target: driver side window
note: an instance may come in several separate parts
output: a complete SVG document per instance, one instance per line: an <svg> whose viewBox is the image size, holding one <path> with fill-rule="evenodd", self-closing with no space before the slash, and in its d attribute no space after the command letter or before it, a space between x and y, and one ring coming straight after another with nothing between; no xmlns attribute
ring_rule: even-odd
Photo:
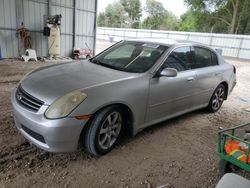
<svg viewBox="0 0 250 188"><path fill-rule="evenodd" d="M172 52L171 53L168 57L163 64L163 68L173 68L177 70L179 72L191 69L191 51L190 47L180 47L178 48L177 48Z"/></svg>

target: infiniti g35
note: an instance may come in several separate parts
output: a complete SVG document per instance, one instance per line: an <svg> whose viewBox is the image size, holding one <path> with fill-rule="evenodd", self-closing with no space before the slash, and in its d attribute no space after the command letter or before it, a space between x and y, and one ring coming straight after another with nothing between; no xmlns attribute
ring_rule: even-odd
<svg viewBox="0 0 250 188"><path fill-rule="evenodd" d="M89 60L54 65L37 69L27 75L13 91L11 96L16 127L30 142L43 149L52 152L62 152L75 151L81 142L87 151L95 155L101 155L110 151L114 146L122 133L129 132L134 135L144 128L159 122L199 109L205 108L209 112L217 112L236 84L236 70L234 66L226 63L221 55L208 46L188 41L168 40L139 40L124 40L112 46Z"/></svg>

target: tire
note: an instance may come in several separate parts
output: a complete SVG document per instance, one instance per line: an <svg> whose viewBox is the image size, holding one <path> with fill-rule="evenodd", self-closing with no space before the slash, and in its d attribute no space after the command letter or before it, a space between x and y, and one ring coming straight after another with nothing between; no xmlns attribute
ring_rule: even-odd
<svg viewBox="0 0 250 188"><path fill-rule="evenodd" d="M97 113L92 120L85 131L84 142L85 149L90 153L96 156L104 155L105 154L112 150L120 137L122 130L123 124L123 120L122 111L120 110L118 106L110 106Z"/></svg>
<svg viewBox="0 0 250 188"><path fill-rule="evenodd" d="M222 84L220 84L215 90L209 102L209 104L207 108L207 111L211 113L215 113L216 112L220 109L222 105L224 100L225 100L226 92L225 86Z"/></svg>

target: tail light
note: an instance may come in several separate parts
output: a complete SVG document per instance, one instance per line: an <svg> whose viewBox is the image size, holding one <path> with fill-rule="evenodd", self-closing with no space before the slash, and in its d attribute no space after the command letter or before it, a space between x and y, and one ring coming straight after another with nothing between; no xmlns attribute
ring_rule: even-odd
<svg viewBox="0 0 250 188"><path fill-rule="evenodd" d="M233 64L233 71L235 75L236 73L236 68Z"/></svg>

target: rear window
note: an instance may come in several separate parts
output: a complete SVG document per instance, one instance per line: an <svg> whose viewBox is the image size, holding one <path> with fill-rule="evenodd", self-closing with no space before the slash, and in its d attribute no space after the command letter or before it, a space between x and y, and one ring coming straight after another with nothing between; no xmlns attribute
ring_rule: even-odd
<svg viewBox="0 0 250 188"><path fill-rule="evenodd" d="M215 53L208 49L200 47L194 47L195 60L195 64L194 64L193 68L200 68L207 67L211 66L218 65L218 61L217 56Z"/></svg>

